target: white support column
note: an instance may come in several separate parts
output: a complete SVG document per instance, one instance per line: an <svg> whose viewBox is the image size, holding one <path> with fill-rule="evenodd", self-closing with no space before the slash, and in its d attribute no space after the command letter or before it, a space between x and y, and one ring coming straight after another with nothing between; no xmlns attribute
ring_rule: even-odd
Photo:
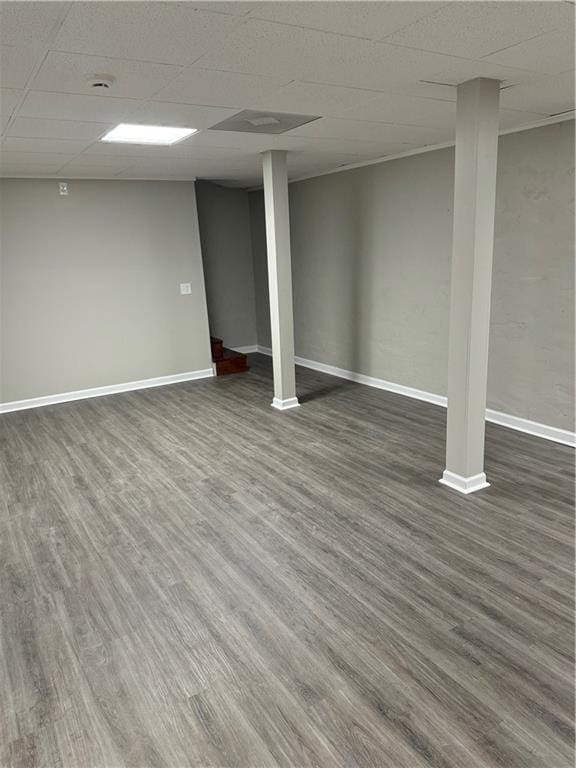
<svg viewBox="0 0 576 768"><path fill-rule="evenodd" d="M494 232L498 126L499 81L479 78L461 84L457 90L457 108L451 290L449 341L447 439L446 452L446 469L440 482L463 493L470 493L488 486L484 469L484 446L492 265Z"/></svg>
<svg viewBox="0 0 576 768"><path fill-rule="evenodd" d="M293 305L290 242L288 186L286 152L282 150L269 150L263 154L263 171L267 249L274 386L274 395L272 407L281 410L297 407L299 403L296 396L294 350Z"/></svg>

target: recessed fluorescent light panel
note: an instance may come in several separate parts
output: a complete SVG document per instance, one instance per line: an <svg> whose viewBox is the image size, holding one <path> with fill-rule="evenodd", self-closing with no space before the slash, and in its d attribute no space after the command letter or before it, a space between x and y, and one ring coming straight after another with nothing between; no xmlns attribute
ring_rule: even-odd
<svg viewBox="0 0 576 768"><path fill-rule="evenodd" d="M120 124L101 138L101 141L108 142L124 143L148 145L171 145L180 141L197 132L198 129L178 127L159 126L136 124Z"/></svg>

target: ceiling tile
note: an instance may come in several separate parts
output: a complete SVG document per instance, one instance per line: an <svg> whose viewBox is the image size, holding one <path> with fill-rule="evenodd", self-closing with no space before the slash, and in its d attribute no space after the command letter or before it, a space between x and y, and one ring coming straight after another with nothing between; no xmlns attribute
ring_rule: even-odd
<svg viewBox="0 0 576 768"><path fill-rule="evenodd" d="M418 125L443 131L441 141L451 141L455 138L456 115L456 102L441 102L428 99L414 99L422 104L413 105L410 97L389 95L384 98L380 98L359 107L355 110L351 110L359 120L378 121ZM504 129L531 123L544 117L544 113L528 112L513 110L501 109L499 114L500 128ZM411 141L417 142L415 137L410 136Z"/></svg>
<svg viewBox="0 0 576 768"><path fill-rule="evenodd" d="M370 141L397 142L423 145L447 140L445 129L429 128L423 128L414 126L392 125L379 122L372 122L331 118L324 118L293 130L290 135L339 138L360 141Z"/></svg>
<svg viewBox="0 0 576 768"><path fill-rule="evenodd" d="M200 173L225 173L229 175L236 173L256 173L261 167L261 158L256 155L246 155L238 154L237 157L228 159L224 158L205 158L201 156L186 158L171 158L167 157L145 158L134 158L134 162L129 173L153 175L167 175L194 176Z"/></svg>
<svg viewBox="0 0 576 768"><path fill-rule="evenodd" d="M301 169L305 166L310 173L313 169L325 170L345 164L364 162L395 154L400 154L414 149L413 145L391 141L373 145L369 142L355 143L355 148L363 150L358 152L331 152L289 153L288 158L289 167ZM365 146L371 147L368 151L364 151Z"/></svg>
<svg viewBox="0 0 576 768"><path fill-rule="evenodd" d="M393 123L409 124L441 128L455 124L456 108L455 102L444 101L393 94L383 94L376 96L372 92L372 99L345 111L342 117L354 118L360 120Z"/></svg>
<svg viewBox="0 0 576 768"><path fill-rule="evenodd" d="M386 90L386 92L404 96L415 96L415 97L441 101L456 101L456 88L450 85L443 85L435 83L431 83L426 80L413 82L399 87L392 87Z"/></svg>
<svg viewBox="0 0 576 768"><path fill-rule="evenodd" d="M16 106L22 97L24 91L4 88L0 88L0 115L10 117Z"/></svg>
<svg viewBox="0 0 576 768"><path fill-rule="evenodd" d="M157 100L170 102L231 107L239 109L250 106L272 93L287 81L283 79L235 73L231 72L193 68L186 68L180 76L166 87L156 94Z"/></svg>
<svg viewBox="0 0 576 768"><path fill-rule="evenodd" d="M286 134L274 135L257 134L242 132L210 131L203 131L191 137L189 141L198 146L215 149L222 148L233 148L255 153L259 153L273 148L286 149L302 148L308 140L300 137L290 136Z"/></svg>
<svg viewBox="0 0 576 768"><path fill-rule="evenodd" d="M205 163L198 162L192 163L185 163L172 159L168 159L152 161L137 159L133 165L128 170L117 174L121 177L138 178L160 178L168 176L175 178L188 179L193 179L197 176L198 172L206 172L210 170Z"/></svg>
<svg viewBox="0 0 576 768"><path fill-rule="evenodd" d="M292 152L287 155L287 161L289 166L303 166L313 164L328 166L333 165L339 165L346 163L358 162L360 158L360 154L352 153L330 151L319 153L305 149L304 151Z"/></svg>
<svg viewBox="0 0 576 768"><path fill-rule="evenodd" d="M451 141L455 138L456 115L456 103L420 98L405 97L391 94L387 94L348 112L363 121L381 121L387 123L400 123L416 125L438 129L443 129L443 136L442 141ZM501 109L499 117L501 130L534 122L544 117L544 113L528 112L513 110Z"/></svg>
<svg viewBox="0 0 576 768"><path fill-rule="evenodd" d="M191 64L204 53L224 41L231 30L241 22L241 18L221 13L211 13L195 9L193 3L147 2L79 2L73 3L53 46L57 50L93 54L103 56L178 64Z"/></svg>
<svg viewBox="0 0 576 768"><path fill-rule="evenodd" d="M9 136L32 138L85 140L96 140L112 127L111 123L81 122L66 120L45 119L33 118L16 118L12 124L9 132Z"/></svg>
<svg viewBox="0 0 576 768"><path fill-rule="evenodd" d="M10 168L43 169L58 169L70 158L66 155L50 154L41 155L43 154L14 151L4 151L0 146L0 169Z"/></svg>
<svg viewBox="0 0 576 768"><path fill-rule="evenodd" d="M391 143L380 137L378 141L361 141L339 138L308 136L298 136L291 134L273 135L213 131L204 131L188 139L196 146L212 150L215 156L225 148L232 148L240 152L250 153L257 157L261 153L269 149L284 149L290 152L310 150L321 155L326 152L337 152L360 155L364 157L382 156L384 149L388 150ZM94 145L86 152L96 152L107 145Z"/></svg>
<svg viewBox="0 0 576 768"><path fill-rule="evenodd" d="M380 0L380 2L263 2L252 12L251 17L329 32L373 39L380 39L411 23L436 11L444 3L430 2L393 2Z"/></svg>
<svg viewBox="0 0 576 768"><path fill-rule="evenodd" d="M242 16L246 15L258 7L262 3L258 2L244 2L241 0L232 0L228 2L224 0L207 0L204 2L197 2L194 0L188 0L195 9L217 13L232 14L230 15Z"/></svg>
<svg viewBox="0 0 576 768"><path fill-rule="evenodd" d="M63 168L68 169L77 169L79 170L100 168L117 172L126 168L134 164L136 158L128 156L101 156L95 157L84 153L70 159Z"/></svg>
<svg viewBox="0 0 576 768"><path fill-rule="evenodd" d="M132 168L127 171L116 174L114 178L118 180L140 180L145 181L149 180L186 181L194 181L198 179L198 175L194 171L190 171L170 173L154 172L140 171L136 172Z"/></svg>
<svg viewBox="0 0 576 768"><path fill-rule="evenodd" d="M401 87L386 88L387 92L405 96L412 96L440 101L456 101L457 90L455 86L459 83L479 76L492 78L501 80L502 94L511 85L528 83L541 78L538 74L525 70L508 67L484 59L480 60L452 60L450 66L442 70L432 70L421 80L405 84ZM448 85L439 83L443 77ZM515 0L522 3L524 0Z"/></svg>
<svg viewBox="0 0 576 768"><path fill-rule="evenodd" d="M132 122L179 126L194 128L199 130L207 128L234 114L239 110L232 108L223 108L208 106L201 106L155 101L143 103L131 114Z"/></svg>
<svg viewBox="0 0 576 768"><path fill-rule="evenodd" d="M571 71L560 75L537 79L529 83L512 87L501 92L500 103L501 107L520 110L537 112L550 115L557 114L574 109L574 75Z"/></svg>
<svg viewBox="0 0 576 768"><path fill-rule="evenodd" d="M180 74L183 68L171 65L151 63L51 51L47 56L30 87L35 90L103 96L124 97L137 99L150 97ZM88 79L95 74L107 74L113 77L114 81L109 89L93 89Z"/></svg>
<svg viewBox="0 0 576 768"><path fill-rule="evenodd" d="M371 44L361 40L346 41L351 46L344 51L341 37L309 30L297 29L258 20L249 20L233 33L225 44L212 49L197 62L197 66L208 68L293 79L303 79L312 68L315 62L338 59L342 60L356 58L370 50Z"/></svg>
<svg viewBox="0 0 576 768"><path fill-rule="evenodd" d="M2 151L19 151L23 152L69 154L78 154L88 145L88 141L80 141L40 138L22 138L9 136L4 138L0 146Z"/></svg>
<svg viewBox="0 0 576 768"><path fill-rule="evenodd" d="M58 166L45 166L41 167L35 166L34 167L17 165L18 166L7 165L0 165L0 177L5 178L29 178L34 179L46 177L51 178L57 176L58 172Z"/></svg>
<svg viewBox="0 0 576 768"><path fill-rule="evenodd" d="M488 61L484 60L452 60L449 66L440 70L431 71L424 79L433 83L449 84L454 86L479 77L494 79L501 81L501 87L526 82L533 79L536 75L528 71L508 67Z"/></svg>
<svg viewBox="0 0 576 768"><path fill-rule="evenodd" d="M390 154L408 151L414 148L414 144L395 140L390 140L385 137L375 141L360 141L344 139L337 139L329 138L321 139L317 138L308 140L317 142L317 148L310 144L310 149L313 149L317 157L321 158L324 152L338 152L357 155L359 160L375 158Z"/></svg>
<svg viewBox="0 0 576 768"><path fill-rule="evenodd" d="M0 153L0 171L7 169L25 169L34 171L51 170L56 170L62 167L66 158L53 159L49 157L40 157L36 156L32 159L20 157L21 153Z"/></svg>
<svg viewBox="0 0 576 768"><path fill-rule="evenodd" d="M294 81L277 90L272 94L261 99L254 104L261 109L290 112L306 113L337 117L342 116L349 111L351 107L374 98L377 92L369 90L322 84Z"/></svg>
<svg viewBox="0 0 576 768"><path fill-rule="evenodd" d="M98 166L99 167L89 166L71 169L66 165L59 169L57 176L63 179L91 179L108 178L112 179L118 176L121 170L128 171L131 166L126 166L121 169L114 169Z"/></svg>
<svg viewBox="0 0 576 768"><path fill-rule="evenodd" d="M194 156L226 161L227 158L233 157L239 154L240 149L231 147L203 147L187 140L168 147L160 146L96 142L88 147L83 154L87 157L106 156L129 156L153 159L153 160L166 158L171 159L189 159Z"/></svg>
<svg viewBox="0 0 576 768"><path fill-rule="evenodd" d="M505 130L514 128L518 128L522 126L529 125L535 122L543 119L544 115L540 113L519 111L518 110L500 109L499 114L499 126L500 130Z"/></svg>
<svg viewBox="0 0 576 768"><path fill-rule="evenodd" d="M165 157L178 157L182 156L177 152L177 144L173 147L114 143L102 142L96 141L84 150L81 157L89 158L90 162L98 162L97 158L116 157L147 157L152 158L156 157L160 158Z"/></svg>
<svg viewBox="0 0 576 768"><path fill-rule="evenodd" d="M388 43L469 58L479 58L548 31L573 24L574 10L572 4L560 2L489 2L449 2L435 13L384 38Z"/></svg>
<svg viewBox="0 0 576 768"><path fill-rule="evenodd" d="M104 174L113 176L134 166L135 159L131 157L99 157L97 158L86 156L82 154L72 159L62 167L60 171L61 175L68 175L69 177L80 176L87 177Z"/></svg>
<svg viewBox="0 0 576 768"><path fill-rule="evenodd" d="M69 2L35 2L31 0L24 2L0 2L0 43L10 45L24 45L35 42L44 42L48 39L54 28L66 11Z"/></svg>
<svg viewBox="0 0 576 768"><path fill-rule="evenodd" d="M366 153L360 151L364 144L363 140L354 142L356 151L358 149L358 154L364 157L377 157L385 154L403 152L415 148L414 144L403 141L401 137L395 137L393 133L387 137L383 137L380 142L366 142L370 148ZM425 145L426 141L422 141L421 145Z"/></svg>
<svg viewBox="0 0 576 768"><path fill-rule="evenodd" d="M516 67L534 71L540 74L557 74L574 69L574 29L570 28L544 34L486 57L485 61L512 67Z"/></svg>
<svg viewBox="0 0 576 768"><path fill-rule="evenodd" d="M313 155L304 155L296 154L288 157L288 166L289 178L299 177L305 175L319 173L335 169L342 166L361 163L365 159L357 155L340 154L323 156ZM379 157L384 157L382 153Z"/></svg>
<svg viewBox="0 0 576 768"><path fill-rule="evenodd" d="M446 68L452 62L451 58L437 54L411 50L355 38L347 38L344 44L342 36L306 29L286 26L258 20L249 20L238 28L224 46L217 47L200 59L197 64L202 67L281 77L291 79L385 90L391 85L398 85L420 79L430 72Z"/></svg>
<svg viewBox="0 0 576 768"><path fill-rule="evenodd" d="M22 46L10 46L2 45L0 48L0 83L2 87L11 88L25 88L39 54L38 49L34 46L20 47Z"/></svg>
<svg viewBox="0 0 576 768"><path fill-rule="evenodd" d="M258 173L262 167L262 158L257 155L240 155L236 160L213 165L211 162L208 168L213 168L214 172L223 171L234 171L238 173Z"/></svg>
<svg viewBox="0 0 576 768"><path fill-rule="evenodd" d="M0 2L0 40L6 47L0 50L0 128L5 130L0 147L0 172L79 178L209 178L231 185L255 184L261 177L261 152L276 148L288 150L290 178L454 139L456 84L478 76L502 79L500 127L506 129L529 125L544 115L573 109L573 74L572 5L562 2L364 2L200 2L159 3L137 1L128 3L77 2L68 4ZM274 136L206 130L238 112L249 108L292 113L321 114L324 118L287 134ZM109 127L122 121L197 126L199 133L171 148L107 144L97 141ZM49 34L55 35L48 55L6 136L7 116L15 110ZM89 93L86 82L88 74L110 74L117 77L112 93ZM69 13L56 36L66 8Z"/></svg>
<svg viewBox="0 0 576 768"><path fill-rule="evenodd" d="M148 159L136 158L131 168L134 173L146 172L151 173L180 173L189 175L200 168L206 169L206 163L200 159L186 162L179 159L170 158L156 159Z"/></svg>
<svg viewBox="0 0 576 768"><path fill-rule="evenodd" d="M34 117L71 120L87 122L116 122L124 119L139 106L139 101L103 96L87 96L81 95L52 93L37 91L29 91L18 113L21 117Z"/></svg>

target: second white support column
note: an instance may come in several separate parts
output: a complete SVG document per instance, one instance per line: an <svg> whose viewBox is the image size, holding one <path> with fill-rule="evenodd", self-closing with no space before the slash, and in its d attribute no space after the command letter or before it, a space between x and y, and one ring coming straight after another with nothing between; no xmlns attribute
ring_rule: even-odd
<svg viewBox="0 0 576 768"><path fill-rule="evenodd" d="M274 386L274 396L271 407L281 410L297 407L299 403L296 395L294 349L293 303L290 240L288 185L286 152L282 150L269 150L263 154L263 172L269 289Z"/></svg>
<svg viewBox="0 0 576 768"><path fill-rule="evenodd" d="M498 136L499 81L479 78L460 84L457 90L457 107L451 289L449 343L446 469L440 482L463 493L470 493L488 486L484 469L484 448L491 288L494 230Z"/></svg>

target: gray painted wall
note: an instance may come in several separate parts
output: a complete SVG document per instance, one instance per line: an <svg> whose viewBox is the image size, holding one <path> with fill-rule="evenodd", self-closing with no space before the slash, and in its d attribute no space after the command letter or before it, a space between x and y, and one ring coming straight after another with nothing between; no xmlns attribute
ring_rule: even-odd
<svg viewBox="0 0 576 768"><path fill-rule="evenodd" d="M196 182L198 209L210 328L212 335L222 338L228 347L255 345L257 341L255 311L254 281L250 229L248 194L245 190L225 188L209 182Z"/></svg>
<svg viewBox="0 0 576 768"><path fill-rule="evenodd" d="M69 181L69 197L59 197L57 180L10 180L0 182L1 400L5 402L209 368L211 364L208 324L193 182ZM180 282L191 282L192 295L179 295Z"/></svg>
<svg viewBox="0 0 576 768"><path fill-rule="evenodd" d="M445 149L292 184L290 192L296 355L439 394L446 394L450 263L453 193L453 149ZM573 429L574 365L574 125L571 121L500 137L488 393L488 407L561 428ZM266 269L266 253L262 193L250 193L258 342L267 347L270 343Z"/></svg>
<svg viewBox="0 0 576 768"><path fill-rule="evenodd" d="M543 128L509 135L502 138L498 177L488 385L489 407L562 428L574 430L574 353L575 349L574 292L574 120Z"/></svg>

